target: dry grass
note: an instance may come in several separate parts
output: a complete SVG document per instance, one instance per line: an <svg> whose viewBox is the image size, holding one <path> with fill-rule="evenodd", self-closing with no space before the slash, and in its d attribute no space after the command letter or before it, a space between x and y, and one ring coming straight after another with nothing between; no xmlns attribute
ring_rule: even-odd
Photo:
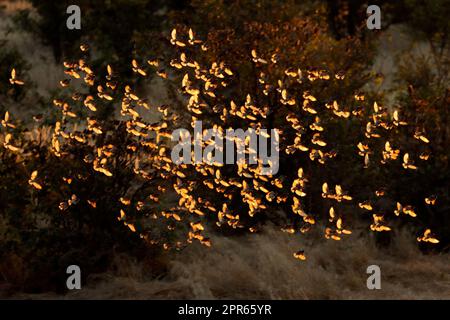
<svg viewBox="0 0 450 320"><path fill-rule="evenodd" d="M214 237L214 244L212 248L194 245L174 255L167 274L163 279L146 279L143 265L119 256L116 263L118 272L91 277L83 289L63 296L56 296L52 294L19 296L19 298L56 299L262 299L450 299L450 272L447 255L424 255L420 254L412 238L405 233L398 234L393 247L383 250L377 249L372 238L356 236L351 239L339 242L320 240L307 245L301 239L281 233L270 228L261 234L236 238ZM366 286L366 267L372 264L380 265L382 274L382 290L368 290ZM305 247L308 260L303 262L292 258L292 251Z"/></svg>

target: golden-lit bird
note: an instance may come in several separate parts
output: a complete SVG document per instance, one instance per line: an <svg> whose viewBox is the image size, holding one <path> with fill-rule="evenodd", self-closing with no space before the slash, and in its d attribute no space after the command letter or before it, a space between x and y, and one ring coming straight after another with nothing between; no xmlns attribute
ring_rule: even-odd
<svg viewBox="0 0 450 320"><path fill-rule="evenodd" d="M365 200L365 201L359 203L358 206L363 209L370 211L374 209L373 208L369 200Z"/></svg>
<svg viewBox="0 0 450 320"><path fill-rule="evenodd" d="M425 233L421 236L417 237L417 241L420 242L426 242L434 244L436 244L440 242L432 233L430 229L427 229L423 232Z"/></svg>
<svg viewBox="0 0 450 320"><path fill-rule="evenodd" d="M437 196L435 195L430 195L430 196L425 198L425 203L428 205L435 205L437 198Z"/></svg>
<svg viewBox="0 0 450 320"><path fill-rule="evenodd" d="M414 134L414 138L428 144L430 142L428 138L424 136L424 135L423 131L417 128L416 129L416 130Z"/></svg>
<svg viewBox="0 0 450 320"><path fill-rule="evenodd" d="M38 183L36 181L38 173L38 171L36 170L32 172L29 180L28 181L29 184L35 188L35 189L40 190L42 189L42 186Z"/></svg>
<svg viewBox="0 0 450 320"><path fill-rule="evenodd" d="M384 219L384 216L382 215L373 214L372 216L373 218L373 222L370 226L370 228L372 231L381 232L391 231L391 228L388 226L387 225Z"/></svg>
<svg viewBox="0 0 450 320"><path fill-rule="evenodd" d="M304 252L304 250L299 250L301 251L296 251L298 252L293 253L294 258L299 259L297 260L302 260L302 261L306 260L306 256Z"/></svg>
<svg viewBox="0 0 450 320"><path fill-rule="evenodd" d="M17 85L21 86L25 84L24 81L17 79L17 73L15 69L13 68L10 75L11 76L9 80L12 85Z"/></svg>
<svg viewBox="0 0 450 320"><path fill-rule="evenodd" d="M403 157L403 161L402 166L406 169L417 170L417 166L415 166L413 161L410 160L409 153L405 153Z"/></svg>
<svg viewBox="0 0 450 320"><path fill-rule="evenodd" d="M10 119L10 115L9 111L6 111L4 117L4 118L1 122L2 126L6 128L13 128L13 129L17 127L12 123L11 123Z"/></svg>

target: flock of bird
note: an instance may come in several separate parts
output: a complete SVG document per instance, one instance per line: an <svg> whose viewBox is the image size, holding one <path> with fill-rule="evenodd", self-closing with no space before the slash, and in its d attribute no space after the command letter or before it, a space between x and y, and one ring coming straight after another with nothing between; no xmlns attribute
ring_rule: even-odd
<svg viewBox="0 0 450 320"><path fill-rule="evenodd" d="M246 220L287 202L303 223L300 229L290 226L281 229L287 233L308 232L318 218L306 212L303 199L309 195L310 177L314 174L303 167L296 168L297 173L291 184L282 176L261 174L261 166L242 161L230 167L218 162L186 164L174 164L171 158L171 132L187 120L193 126L195 122L202 119L222 134L233 123L244 123L253 130L260 132L273 109L267 105L260 105L255 95L248 94L239 103L239 96L224 95L225 89L232 87L235 76L232 66L220 61L206 65L195 60L191 52L198 48L200 53L208 51L208 44L196 38L191 28L185 38L174 29L170 36L170 44L176 48L177 56L167 61L152 59L142 63L134 58L129 66L137 76L146 78L152 72L164 79L181 80L180 93L186 97L185 109L181 110L165 105L154 107L131 87L121 81L111 65L107 65L105 75L101 77L96 75L85 59L64 63L66 78L59 83L62 88L73 88L72 83L78 80L89 89L83 93L79 84L68 99L53 99L53 104L59 111L59 117L52 128L51 149L55 157L68 157L72 145L84 145L90 151L83 155L83 162L97 172L113 179L116 172L122 169L117 160L119 156L127 158L127 164L137 177L146 181L155 181L154 192L139 200L122 195L113 195L122 208L117 214L118 221L150 243L163 243L164 249L172 247L168 242L156 239L139 224L134 212L143 212L150 202L156 206L167 194L176 194L179 201L168 209L152 211L152 217L170 220L169 229L173 229L172 223L185 223L189 229L186 242L198 241L207 246L211 245L210 239L204 235L207 221L213 219L217 226L227 225L232 228L246 228L251 232L258 231L255 225L246 225ZM340 105L336 100L323 104L307 89L300 96L292 90L292 83L299 85L306 82L338 80L344 79L344 74L331 75L323 70L303 70L297 67L284 69L283 79L273 80L263 66L278 64L277 54L264 57L254 48L248 55L259 71L258 88L264 96L277 97L277 107L285 111L281 136L289 131L293 139L283 141L280 157L299 158L325 165L338 155L326 139L327 119L347 120L352 118L367 119L364 131L365 140L355 144L354 153L362 158L361 165L365 168L375 165L401 161L401 167L407 171L419 169L418 161L427 161L430 155L425 151L416 155L395 145L393 140L382 141L384 147L379 153L372 142L383 140L383 133L409 125L395 109L392 113L374 102L372 110L357 109L349 110ZM110 103L119 107L120 119L127 131L126 148L105 142L107 136L116 133L96 113ZM352 232L344 220L345 216L330 205L328 213L328 222L323 237L337 241ZM6 112L1 123L5 131L3 145L8 152L19 153L21 148L10 113ZM332 186L323 181L321 197L337 204L354 202L353 196L340 185ZM372 213L371 231L384 232L391 230L385 218L386 212ZM59 207L62 212L81 201L85 201L94 209L97 205L95 199L80 199L74 193L70 198L62 201ZM410 205L397 203L393 211L396 216L405 215L415 217L420 214ZM37 191L45 188L45 179L40 177L38 169L31 172L28 184ZM440 242L429 228L416 241L434 243ZM416 128L413 138L425 145L431 143L421 129ZM360 210L375 212L373 201L368 199L357 203ZM18 76L16 70L12 68L10 80L12 86L26 85ZM159 113L159 121L152 123L146 120L144 115L150 111ZM431 195L423 200L429 206L435 205L438 197ZM304 250L293 253L295 259L306 260ZM354 100L363 103L365 96L356 93ZM384 197L385 191L381 188L375 192L377 197ZM64 183L69 184L76 177L62 177ZM87 53L91 48L83 44L80 51ZM204 138L202 148L212 143ZM176 247L182 246L184 242L176 242ZM237 200L241 205L233 205Z"/></svg>

